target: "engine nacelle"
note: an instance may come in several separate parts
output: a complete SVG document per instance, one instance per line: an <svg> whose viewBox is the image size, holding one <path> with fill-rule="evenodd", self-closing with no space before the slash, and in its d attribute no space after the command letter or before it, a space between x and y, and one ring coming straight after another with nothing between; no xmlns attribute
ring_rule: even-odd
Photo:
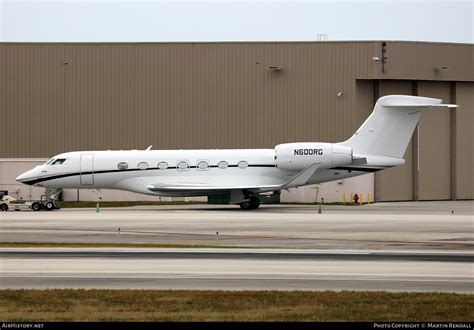
<svg viewBox="0 0 474 330"><path fill-rule="evenodd" d="M348 165L352 163L352 148L329 143L288 143L275 146L275 158L277 167L284 170L296 170L300 171L305 169L315 163L321 164L319 168L329 168Z"/></svg>

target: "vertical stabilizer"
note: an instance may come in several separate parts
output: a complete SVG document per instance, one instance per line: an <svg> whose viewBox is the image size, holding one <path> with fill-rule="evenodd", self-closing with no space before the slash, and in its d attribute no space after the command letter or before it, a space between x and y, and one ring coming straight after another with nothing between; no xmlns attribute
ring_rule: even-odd
<svg viewBox="0 0 474 330"><path fill-rule="evenodd" d="M340 145L352 147L354 154L365 155L384 156L398 158L402 158L423 111L428 108L438 106L457 107L454 105L441 104L442 100L438 99L422 97L401 95L392 95L382 97L377 101L372 113L350 139L340 143Z"/></svg>

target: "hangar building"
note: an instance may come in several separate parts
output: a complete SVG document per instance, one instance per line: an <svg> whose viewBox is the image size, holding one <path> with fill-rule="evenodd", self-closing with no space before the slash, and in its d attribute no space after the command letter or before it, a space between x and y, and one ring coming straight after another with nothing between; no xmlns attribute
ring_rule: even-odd
<svg viewBox="0 0 474 330"><path fill-rule="evenodd" d="M474 44L464 44L385 41L343 42L317 42L168 43L0 43L0 107L1 113L0 190L9 190L27 199L38 193L14 181L16 175L55 154L77 150L140 149L153 145L154 149L218 148L272 148L279 143L305 141L338 142L349 138L371 112L378 97L389 94L404 94L441 98L445 102L461 105L457 110L433 109L424 114L405 155L406 165L361 177L359 181L335 182L322 187L321 193L338 200L342 192L367 191L380 201L473 199L474 189L474 132ZM305 199L304 189L286 196L291 200ZM108 195L115 199L131 198L130 195ZM76 194L71 192L66 198L74 199Z"/></svg>

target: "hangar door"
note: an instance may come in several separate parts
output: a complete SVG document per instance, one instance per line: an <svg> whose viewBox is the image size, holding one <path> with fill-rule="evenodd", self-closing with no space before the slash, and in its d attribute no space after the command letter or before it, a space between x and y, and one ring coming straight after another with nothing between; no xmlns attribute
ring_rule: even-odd
<svg viewBox="0 0 474 330"><path fill-rule="evenodd" d="M474 133L472 128L474 121L474 83L470 82L456 82L456 93L455 100L450 101L457 104L461 107L455 110L456 126L455 132L451 132L451 134L456 134L456 143L454 155L456 159L454 170L456 171L455 178L455 198L460 199L474 199Z"/></svg>
<svg viewBox="0 0 474 330"><path fill-rule="evenodd" d="M93 169L93 165L94 155L92 154L82 154L80 158L80 181L82 185L90 185L94 184Z"/></svg>
<svg viewBox="0 0 474 330"><path fill-rule="evenodd" d="M415 166L418 175L418 179L416 183L418 188L418 194L417 199L422 200L447 200L451 199L451 158L450 137L451 133L450 126L450 109L446 108L431 108L426 111L421 118L418 127L418 134L416 137L418 140L417 160ZM442 99L444 103L451 103L450 86L449 82L423 82L418 83L418 95L421 96L438 98Z"/></svg>
<svg viewBox="0 0 474 330"><path fill-rule="evenodd" d="M375 173L375 201L400 201L413 200L413 144L411 140L407 148L404 158L406 161L404 165L381 171ZM389 80L384 80L379 82L378 89L378 94L376 98L391 94L412 95L413 93L413 82L397 80L393 81Z"/></svg>

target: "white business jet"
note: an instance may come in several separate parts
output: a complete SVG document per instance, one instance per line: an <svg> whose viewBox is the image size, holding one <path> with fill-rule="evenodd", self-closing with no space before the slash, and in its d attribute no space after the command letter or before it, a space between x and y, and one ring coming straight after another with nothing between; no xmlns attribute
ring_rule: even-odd
<svg viewBox="0 0 474 330"><path fill-rule="evenodd" d="M373 112L352 137L341 143L306 142L281 144L272 149L174 150L151 150L151 145L147 150L113 151L87 151L69 152L57 155L42 165L38 166L15 179L21 183L52 188L96 189L116 189L151 195L180 197L189 196L206 196L220 194L230 194L232 204L239 204L242 209L255 209L259 207L258 193L273 191L352 177L393 167L404 164L403 156L422 113L426 108L443 106L456 107L456 105L444 104L438 99L411 96L393 95L382 97L378 100Z"/></svg>

